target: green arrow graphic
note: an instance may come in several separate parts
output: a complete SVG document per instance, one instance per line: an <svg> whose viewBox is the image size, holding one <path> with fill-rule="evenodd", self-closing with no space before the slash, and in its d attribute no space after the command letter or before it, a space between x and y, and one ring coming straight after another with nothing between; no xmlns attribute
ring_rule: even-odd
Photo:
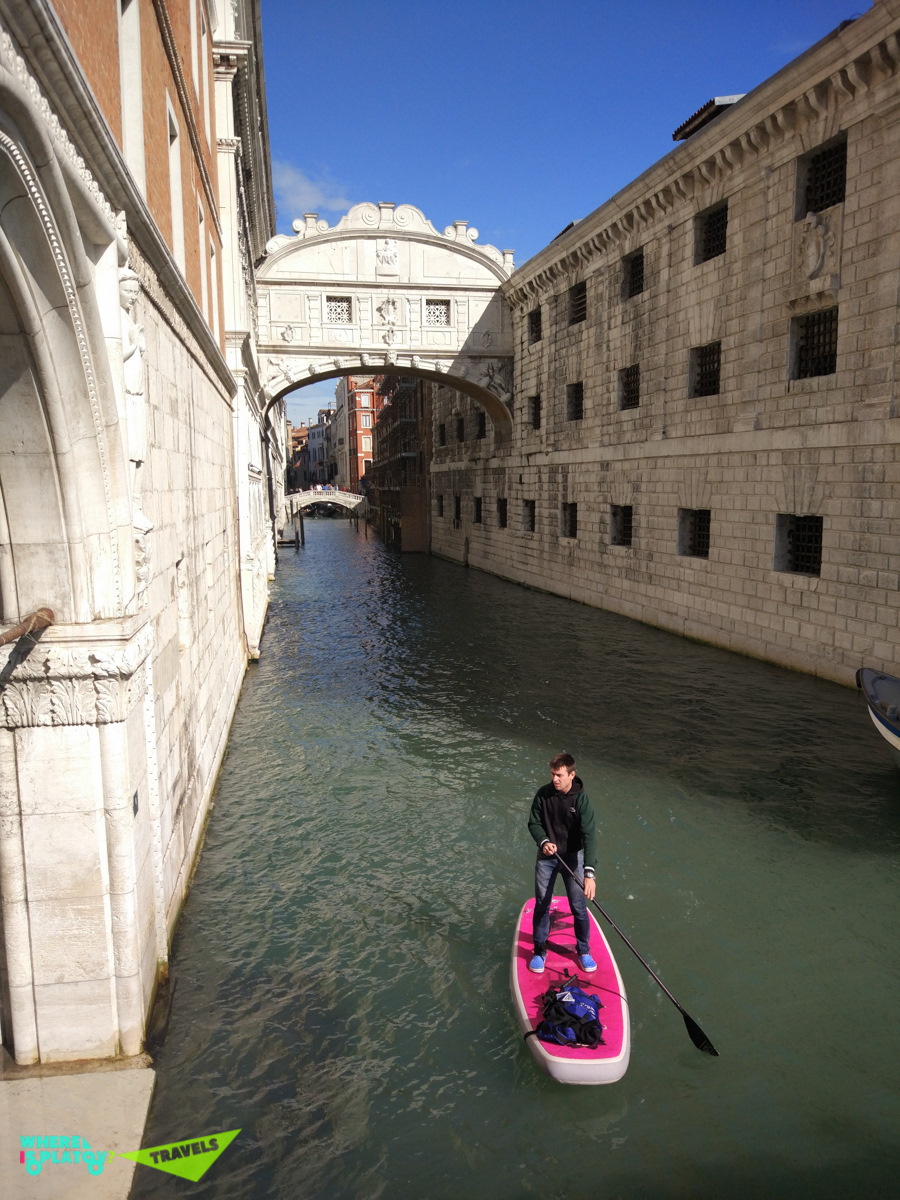
<svg viewBox="0 0 900 1200"><path fill-rule="evenodd" d="M146 1148L132 1152L119 1152L118 1156L193 1181L198 1181L242 1130L237 1129L198 1138L186 1139L164 1145Z"/></svg>

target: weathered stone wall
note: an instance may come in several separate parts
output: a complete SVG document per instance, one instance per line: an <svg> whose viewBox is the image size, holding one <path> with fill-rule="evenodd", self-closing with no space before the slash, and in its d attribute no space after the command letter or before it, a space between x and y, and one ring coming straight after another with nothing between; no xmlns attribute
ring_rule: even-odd
<svg viewBox="0 0 900 1200"><path fill-rule="evenodd" d="M897 267L900 256L900 135L897 124L900 5L890 0L822 42L757 89L515 273L504 289L514 309L516 358L514 433L509 450L489 435L479 441L473 402L448 395L435 406L435 430L445 424L447 445L435 436L432 549L457 560L702 639L849 683L861 662L895 671L899 648L898 605L900 441L895 414ZM848 149L844 199L805 219L805 173L809 155L845 136ZM776 555L777 515L822 517L820 574L789 571ZM838 308L835 370L807 378L796 378L802 319ZM679 510L710 511L709 557L679 553ZM707 211L728 204L725 252L697 262L698 229ZM695 395L694 349L720 343L720 379L713 395ZM632 545L613 545L610 505L632 507ZM622 409L620 371L639 367L639 405ZM627 258L643 250L644 288L629 298ZM570 287L586 284L587 319L570 325ZM583 417L573 420L566 387L583 383ZM563 505L577 505L577 536L565 537ZM535 532L522 529L525 501L535 501ZM535 341L528 314L540 310L542 335ZM507 528L499 528L497 497L507 499ZM540 428L532 428L533 396L541 400ZM465 441L455 442L458 414L465 419ZM453 522L455 495L461 496L460 528ZM476 496L482 499L482 522L474 522ZM444 518L437 517L438 495L444 496Z"/></svg>

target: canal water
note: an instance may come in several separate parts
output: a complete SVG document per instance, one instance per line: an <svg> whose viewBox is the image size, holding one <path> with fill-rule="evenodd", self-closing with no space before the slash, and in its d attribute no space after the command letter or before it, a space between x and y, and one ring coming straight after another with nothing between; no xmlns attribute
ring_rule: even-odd
<svg viewBox="0 0 900 1200"><path fill-rule="evenodd" d="M308 521L306 549L282 555L262 650L245 681L202 857L174 947L175 1002L144 1145L241 1128L241 1135L195 1185L139 1166L132 1196L384 1200L541 1200L885 1196L895 1193L900 1157L900 955L900 779L855 692L724 652L425 556L400 557L342 521ZM558 1085L538 1070L514 1023L509 994L509 958L515 917L532 886L534 850L525 822L533 793L548 777L547 760L561 748L574 753L601 825L598 898L721 1052L715 1059L693 1048L679 1013L612 932L634 1019L631 1068L619 1084L589 1088Z"/></svg>

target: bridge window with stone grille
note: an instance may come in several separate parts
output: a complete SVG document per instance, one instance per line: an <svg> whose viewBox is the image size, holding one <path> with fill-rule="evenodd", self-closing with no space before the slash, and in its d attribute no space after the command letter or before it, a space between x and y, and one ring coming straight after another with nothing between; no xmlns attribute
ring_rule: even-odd
<svg viewBox="0 0 900 1200"><path fill-rule="evenodd" d="M533 500L524 500L522 512L522 527L524 532L535 532L536 526L536 502Z"/></svg>
<svg viewBox="0 0 900 1200"><path fill-rule="evenodd" d="M816 576L821 574L823 528L823 517L814 515L776 514L774 570Z"/></svg>
<svg viewBox="0 0 900 1200"><path fill-rule="evenodd" d="M804 201L797 205L796 218L801 219L809 212L817 213L844 201L846 189L847 145L846 136L839 140L806 156L799 161L798 194Z"/></svg>
<svg viewBox="0 0 900 1200"><path fill-rule="evenodd" d="M633 505L619 505L611 504L610 509L610 543L614 545L631 547L633 534Z"/></svg>
<svg viewBox="0 0 900 1200"><path fill-rule="evenodd" d="M566 420L571 421L582 420L584 413L584 389L583 380L566 386Z"/></svg>
<svg viewBox="0 0 900 1200"><path fill-rule="evenodd" d="M695 231L695 261L699 264L719 256L725 253L727 238L728 207L727 202L708 210L697 217Z"/></svg>
<svg viewBox="0 0 900 1200"><path fill-rule="evenodd" d="M638 363L619 370L618 375L619 410L633 409L639 407L640 401L640 367Z"/></svg>
<svg viewBox="0 0 900 1200"><path fill-rule="evenodd" d="M528 313L528 340L529 344L534 344L542 339L542 316L540 307L538 307Z"/></svg>
<svg viewBox="0 0 900 1200"><path fill-rule="evenodd" d="M689 397L699 397L717 395L720 391L721 359L721 342L716 342L692 348L690 352L689 377Z"/></svg>
<svg viewBox="0 0 900 1200"><path fill-rule="evenodd" d="M508 510L508 504L506 498L497 497L497 515L498 527L502 529L507 528Z"/></svg>
<svg viewBox="0 0 900 1200"><path fill-rule="evenodd" d="M711 523L711 510L678 509L678 540L677 553L683 556L709 558Z"/></svg>
<svg viewBox="0 0 900 1200"><path fill-rule="evenodd" d="M575 539L578 535L578 508L577 503L567 502L563 502L561 506L560 537Z"/></svg>
<svg viewBox="0 0 900 1200"><path fill-rule="evenodd" d="M350 297L326 296L326 322L330 324L352 324L352 301Z"/></svg>
<svg viewBox="0 0 900 1200"><path fill-rule="evenodd" d="M587 306L586 283L581 281L570 288L568 294L568 324L571 326L585 321L587 314Z"/></svg>
<svg viewBox="0 0 900 1200"><path fill-rule="evenodd" d="M425 306L425 325L430 327L439 326L448 327L451 322L451 300L433 299L426 299Z"/></svg>
<svg viewBox="0 0 900 1200"><path fill-rule="evenodd" d="M795 355L793 377L799 379L834 374L836 369L838 322L838 308L809 313L794 320L794 335Z"/></svg>
<svg viewBox="0 0 900 1200"><path fill-rule="evenodd" d="M623 259L624 273L624 294L626 298L631 298L643 292L644 288L644 250L642 248Z"/></svg>

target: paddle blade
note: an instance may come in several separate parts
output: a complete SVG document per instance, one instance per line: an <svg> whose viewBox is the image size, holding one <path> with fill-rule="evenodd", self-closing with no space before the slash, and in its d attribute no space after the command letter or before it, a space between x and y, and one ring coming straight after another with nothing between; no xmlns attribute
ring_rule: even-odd
<svg viewBox="0 0 900 1200"><path fill-rule="evenodd" d="M700 1050L712 1056L718 1056L718 1052L713 1045L707 1036L695 1021L685 1012L681 1010L688 1033L694 1045Z"/></svg>

